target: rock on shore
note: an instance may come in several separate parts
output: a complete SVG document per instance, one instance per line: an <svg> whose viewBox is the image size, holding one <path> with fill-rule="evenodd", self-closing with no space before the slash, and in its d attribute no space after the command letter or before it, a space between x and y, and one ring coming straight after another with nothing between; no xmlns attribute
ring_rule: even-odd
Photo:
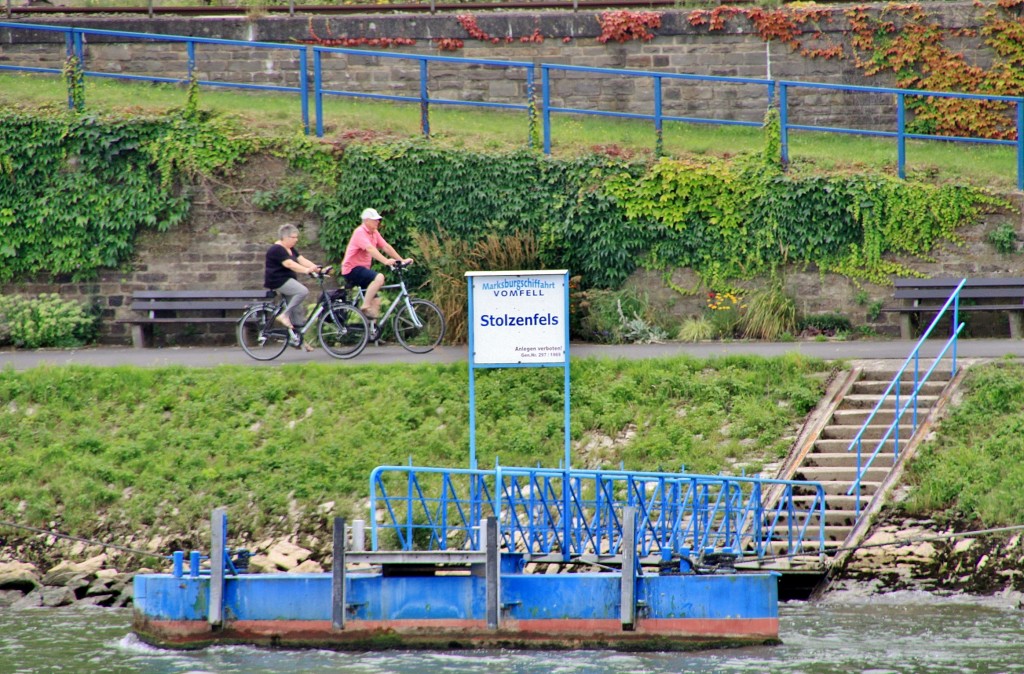
<svg viewBox="0 0 1024 674"><path fill-rule="evenodd" d="M902 590L918 590L942 594L963 593L990 595L1001 593L1016 596L1024 609L1024 531L998 534L961 536L956 532L968 532L983 528L971 522L941 523L935 520L906 518L890 512L884 513L859 550L852 554L844 568L833 578L828 591L855 590L860 593L879 594ZM33 563L0 557L0 608L55 607L74 604L119 607L131 606L132 578L136 573L169 572L170 568L119 570L113 564L128 564L125 556L99 554L77 561L89 551L78 545L64 546L59 544L48 546L45 558L35 555ZM265 539L253 545L248 571L262 573L286 572L319 573L330 568L330 546L316 538L293 535Z"/></svg>
<svg viewBox="0 0 1024 674"><path fill-rule="evenodd" d="M890 513L882 517L858 551L852 554L845 567L836 577L830 589L848 589L855 585L876 594L902 590L917 590L943 594L958 593L989 595L1000 593L1015 594L1024 599L1024 531L1003 532L990 534L972 534L985 527L977 523L961 522L946 523L928 519L906 519Z"/></svg>

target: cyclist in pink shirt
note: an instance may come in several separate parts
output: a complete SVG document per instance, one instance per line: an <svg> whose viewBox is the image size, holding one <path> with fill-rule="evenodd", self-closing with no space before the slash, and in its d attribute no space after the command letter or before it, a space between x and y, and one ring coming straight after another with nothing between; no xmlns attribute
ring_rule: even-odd
<svg viewBox="0 0 1024 674"><path fill-rule="evenodd" d="M364 301L361 308L368 318L375 318L379 316L380 300L376 295L385 282L384 274L372 271L371 266L374 258L389 268L399 259L406 266L414 261L410 258L402 258L378 231L382 223L382 217L374 208L366 208L361 215L362 224L355 229L348 244L341 267L342 274L348 283L359 286L365 290Z"/></svg>

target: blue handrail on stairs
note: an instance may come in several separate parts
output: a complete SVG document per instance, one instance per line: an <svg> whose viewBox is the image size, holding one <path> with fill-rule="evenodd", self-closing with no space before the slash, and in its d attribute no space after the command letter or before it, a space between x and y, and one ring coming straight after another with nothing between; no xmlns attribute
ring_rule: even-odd
<svg viewBox="0 0 1024 674"><path fill-rule="evenodd" d="M847 451L857 451L857 475L846 494L855 496L856 517L860 518L861 504L861 488L863 477L888 440L893 439L894 461L900 457L901 422L907 411L911 410L910 427L901 437L906 440L911 439L919 427L918 410L918 400L919 392L946 354L951 351L951 378L957 373L957 340L965 325L959 319L959 293L968 280L964 277L954 290L906 359L849 446ZM939 351L925 374L920 377L920 351L925 342L952 304L951 335ZM894 390L894 419L867 459L863 461L863 435L877 414L886 404L886 399ZM912 362L914 388L901 406L901 395L902 377Z"/></svg>

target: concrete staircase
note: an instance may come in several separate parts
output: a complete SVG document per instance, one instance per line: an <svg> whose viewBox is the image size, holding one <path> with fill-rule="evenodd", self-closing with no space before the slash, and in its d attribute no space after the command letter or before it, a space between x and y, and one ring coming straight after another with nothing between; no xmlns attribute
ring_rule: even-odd
<svg viewBox="0 0 1024 674"><path fill-rule="evenodd" d="M896 368L877 365L854 368L836 381L808 423L779 474L780 479L816 481L823 486L825 493L825 545L828 550L835 550L846 545L857 524L857 494L847 494L857 475L857 450L847 450L896 375ZM862 479L859 498L861 519L870 511L871 501L878 492L887 489L894 480L894 440L890 436ZM952 391L949 366L944 370L936 370L922 388L918 397L917 413L918 437L926 433L932 422L931 411ZM861 461L863 466L888 431L896 415L895 386L862 434ZM900 455L914 446L910 433L913 423L911 406L903 416L899 429ZM912 371L904 374L900 389L899 406L906 405L914 388ZM817 550L819 514L812 517L805 543L805 549ZM796 507L806 510L813 504L814 493L809 490L794 497ZM775 525L781 534L789 525L784 517ZM816 554L804 560L805 564L822 564ZM786 554L785 544L777 544L774 554ZM797 560L786 560L785 566Z"/></svg>

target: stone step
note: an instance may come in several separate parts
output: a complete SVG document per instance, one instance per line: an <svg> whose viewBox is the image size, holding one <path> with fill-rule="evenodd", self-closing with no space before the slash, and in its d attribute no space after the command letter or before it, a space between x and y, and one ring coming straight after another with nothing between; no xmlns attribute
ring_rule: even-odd
<svg viewBox="0 0 1024 674"><path fill-rule="evenodd" d="M857 516L855 510L835 509L835 510L825 510L825 520L826 526L851 526L856 523ZM816 527L821 513L816 512L808 517L811 525ZM783 524L789 521L788 513L783 512L778 517L777 524ZM803 513L798 511L799 514L795 517L795 521L800 525L805 519Z"/></svg>
<svg viewBox="0 0 1024 674"><path fill-rule="evenodd" d="M870 419L870 425L886 428L893 423L896 414L892 408L878 410L872 415L872 408L852 408L844 409L840 408L834 412L830 424L843 425L851 425L862 426ZM901 430L910 429L914 420L914 411L912 407L905 411L901 419ZM927 409L921 408L917 410L917 421L920 425L927 413Z"/></svg>
<svg viewBox="0 0 1024 674"><path fill-rule="evenodd" d="M899 371L894 369L885 369L881 370L862 371L859 381L883 381L887 384L893 380L897 375ZM934 371L929 378L929 381L941 380L947 382L950 378L950 369L941 368ZM913 367L912 366L902 371L902 379L905 380L913 381L914 375ZM919 373L922 375L927 371L927 367Z"/></svg>
<svg viewBox="0 0 1024 674"><path fill-rule="evenodd" d="M848 394L841 401L838 409L862 409L873 410L878 404L881 396L870 394ZM908 412L913 410L913 398L909 396L902 396L898 398L894 395L889 395L884 398L883 404L879 411L896 409L897 403L901 408L910 405ZM916 399L918 410L926 409L936 405L939 396L934 395L918 395Z"/></svg>
<svg viewBox="0 0 1024 674"><path fill-rule="evenodd" d="M848 466L828 466L824 467L802 466L796 470L792 479L825 483L826 482L844 482L849 486L857 476L857 465L852 461ZM864 473L862 480L867 482L880 483L890 474L890 467L876 467L873 463Z"/></svg>
<svg viewBox="0 0 1024 674"><path fill-rule="evenodd" d="M855 438L863 426L859 424L847 423L834 423L824 428L820 436L821 439L830 440L845 440L847 444ZM880 440L889 430L889 425L873 425L867 427L861 436L862 440ZM905 434L906 429L901 428L901 439Z"/></svg>
<svg viewBox="0 0 1024 674"><path fill-rule="evenodd" d="M852 385L851 394L880 396L889 389L891 381L859 380ZM923 383L920 388L920 394L938 396L948 383L948 377L937 381L933 375L928 381ZM914 388L914 381L901 381L899 388L901 395L908 395L912 393ZM891 392L895 391L895 386Z"/></svg>
<svg viewBox="0 0 1024 674"><path fill-rule="evenodd" d="M852 480L834 481L817 481L822 486L828 501L828 497L837 496L845 496L852 483ZM862 495L872 495L880 485L880 482L872 482L862 481L860 487L860 491ZM813 492L811 489L798 486L794 486L793 491L795 495L806 495L813 496Z"/></svg>
<svg viewBox="0 0 1024 674"><path fill-rule="evenodd" d="M830 509L855 511L856 498L853 494L848 496L844 493L838 494L826 495L826 508ZM793 498L794 506L806 510L810 505L814 496L806 496L800 495ZM860 499L861 503L861 513L871 497L862 492Z"/></svg>
<svg viewBox="0 0 1024 674"><path fill-rule="evenodd" d="M835 440L820 440L816 442L813 450L805 456L802 466L815 467L826 467L851 465L856 462L856 450L846 451L851 441L844 439ZM895 461L893 454L893 441L889 440L884 443L883 448L874 459L871 466L889 469L894 465ZM877 442L865 442L862 443L862 458L866 459L870 452L874 452Z"/></svg>
<svg viewBox="0 0 1024 674"><path fill-rule="evenodd" d="M825 541L830 542L841 543L846 540L853 528L852 524L851 526L827 526L825 530ZM775 527L773 541L788 542L789 530L788 526L780 525ZM816 546L819 539L818 536L819 531L817 526L806 528L805 535L802 540L806 542L813 542Z"/></svg>

